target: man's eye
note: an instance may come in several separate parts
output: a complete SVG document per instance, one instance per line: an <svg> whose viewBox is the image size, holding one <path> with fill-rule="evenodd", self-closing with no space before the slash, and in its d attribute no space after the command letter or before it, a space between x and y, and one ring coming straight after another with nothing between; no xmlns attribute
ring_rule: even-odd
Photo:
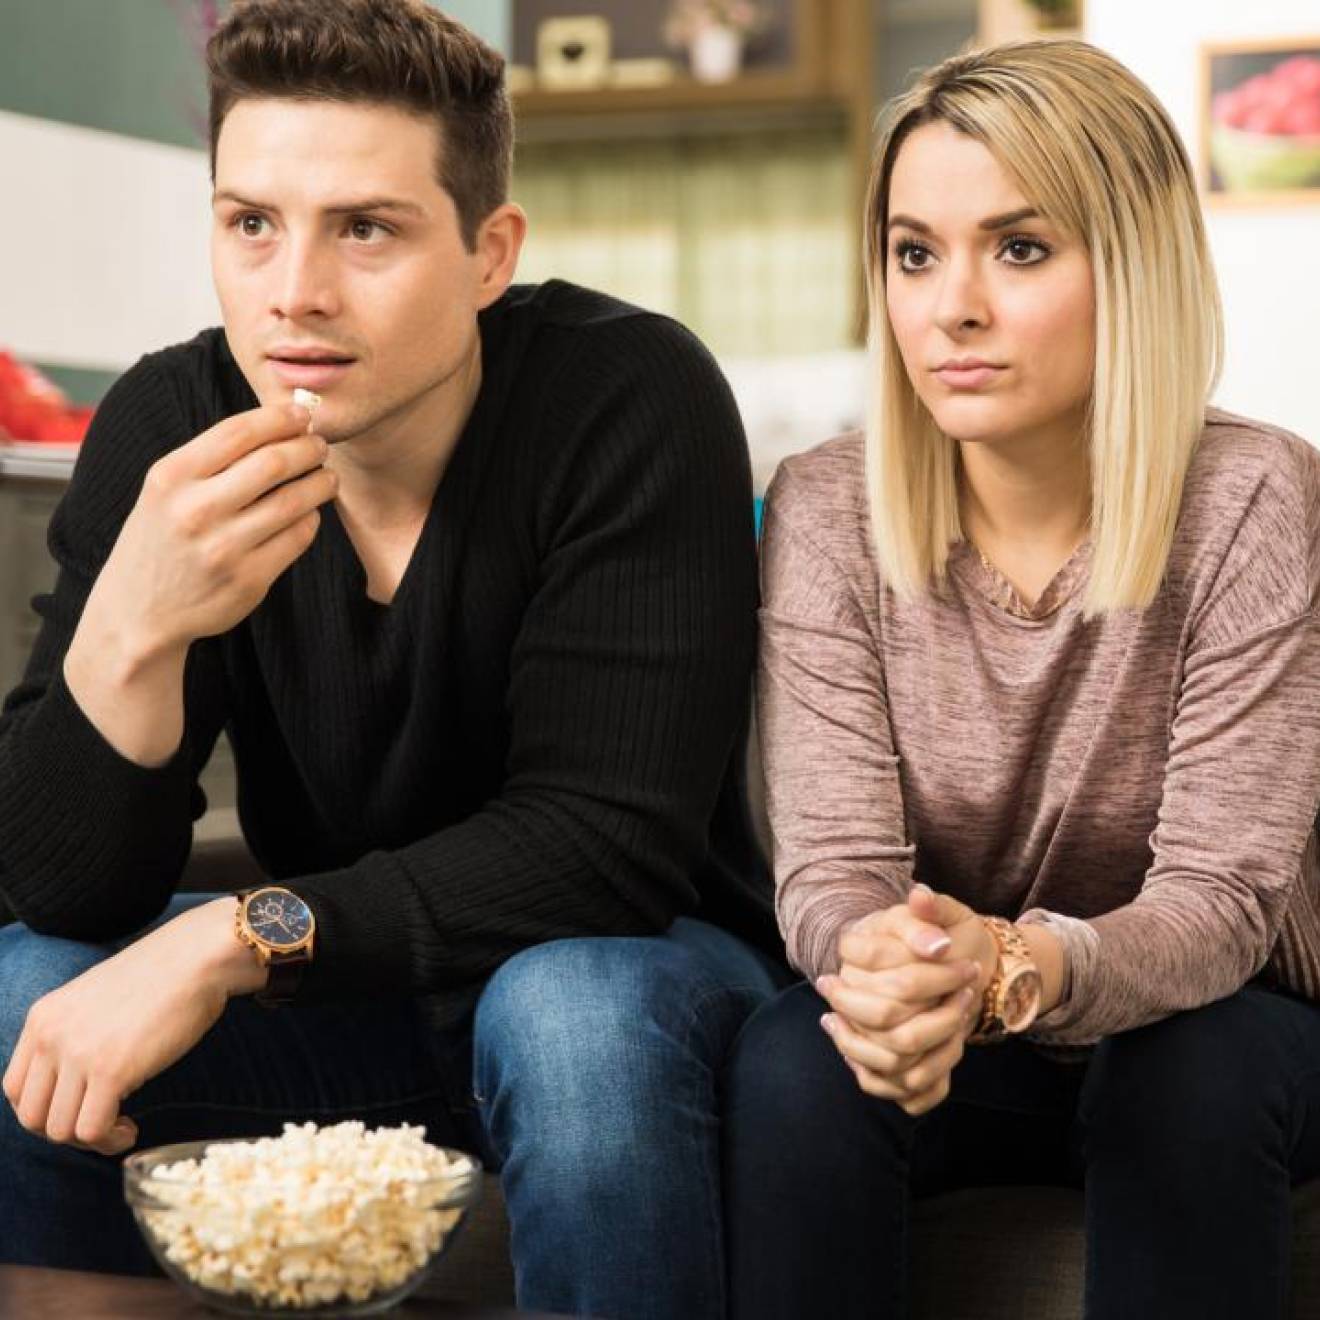
<svg viewBox="0 0 1320 1320"><path fill-rule="evenodd" d="M350 231L355 239L364 242L369 242L377 238L384 238L389 232L385 226L374 220L360 218L352 221Z"/></svg>
<svg viewBox="0 0 1320 1320"><path fill-rule="evenodd" d="M262 228L266 222L264 217L251 213L243 213L232 222L232 226L238 230L244 237L255 238L261 236Z"/></svg>

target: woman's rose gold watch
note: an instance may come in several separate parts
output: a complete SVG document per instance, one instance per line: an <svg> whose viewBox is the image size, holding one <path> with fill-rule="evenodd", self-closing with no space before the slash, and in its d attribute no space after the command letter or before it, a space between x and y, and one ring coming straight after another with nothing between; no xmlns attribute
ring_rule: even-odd
<svg viewBox="0 0 1320 1320"><path fill-rule="evenodd" d="M967 1042L974 1044L992 1043L1026 1030L1034 1021L1039 1011L1042 991L1042 978L1026 942L1011 922L999 917L982 917L998 949L998 962L984 992L980 1017Z"/></svg>

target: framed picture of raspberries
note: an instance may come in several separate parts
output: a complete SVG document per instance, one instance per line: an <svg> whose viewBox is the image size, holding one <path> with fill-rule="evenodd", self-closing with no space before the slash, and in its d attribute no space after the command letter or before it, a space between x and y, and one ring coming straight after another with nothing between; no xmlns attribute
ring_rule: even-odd
<svg viewBox="0 0 1320 1320"><path fill-rule="evenodd" d="M1218 204L1298 203L1320 206L1320 35L1310 38L1213 44L1202 47L1201 152L1204 190L1209 201Z"/></svg>

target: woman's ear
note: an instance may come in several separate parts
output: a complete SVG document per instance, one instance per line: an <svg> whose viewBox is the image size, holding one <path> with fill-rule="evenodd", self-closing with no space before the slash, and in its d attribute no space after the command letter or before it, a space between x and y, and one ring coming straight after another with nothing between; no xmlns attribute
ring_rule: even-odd
<svg viewBox="0 0 1320 1320"><path fill-rule="evenodd" d="M512 282L527 229L526 215L517 204L504 203L489 214L479 228L476 240L476 254L479 260L478 308L485 308L497 300Z"/></svg>

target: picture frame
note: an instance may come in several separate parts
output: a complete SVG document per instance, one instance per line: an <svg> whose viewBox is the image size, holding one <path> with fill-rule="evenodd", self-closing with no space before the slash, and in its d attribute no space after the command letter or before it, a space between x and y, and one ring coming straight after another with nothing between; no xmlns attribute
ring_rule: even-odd
<svg viewBox="0 0 1320 1320"><path fill-rule="evenodd" d="M1320 205L1320 35L1207 43L1201 46L1198 106L1201 189L1207 205L1217 207Z"/></svg>

